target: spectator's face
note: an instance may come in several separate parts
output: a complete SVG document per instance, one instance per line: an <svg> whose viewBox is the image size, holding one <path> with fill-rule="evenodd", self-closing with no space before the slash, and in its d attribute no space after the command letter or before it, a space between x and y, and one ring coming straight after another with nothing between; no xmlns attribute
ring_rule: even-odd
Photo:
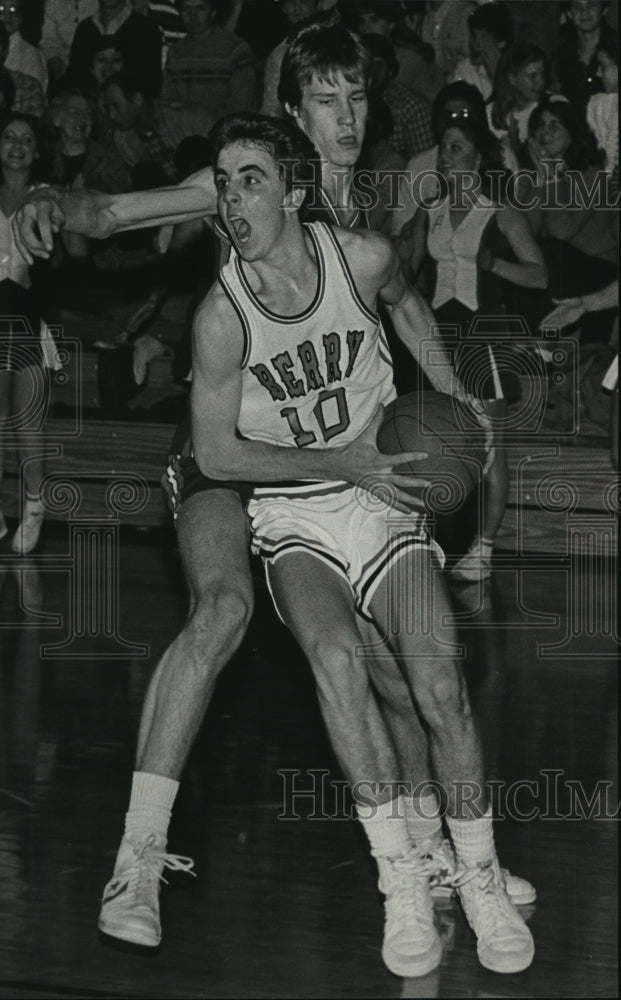
<svg viewBox="0 0 621 1000"><path fill-rule="evenodd" d="M336 70L328 81L315 76L303 89L300 107L293 112L298 124L313 143L324 159L334 166L350 167L355 165L359 157L364 136L368 109L367 95L362 81L348 82L341 70Z"/></svg>
<svg viewBox="0 0 621 1000"><path fill-rule="evenodd" d="M20 0L0 0L0 19L5 25L10 34L18 30L22 22Z"/></svg>
<svg viewBox="0 0 621 1000"><path fill-rule="evenodd" d="M253 261L264 259L274 247L282 233L285 224L287 196L279 165L264 148L248 141L236 141L223 148L218 157L215 174L218 203L218 211L236 249L244 260Z"/></svg>
<svg viewBox="0 0 621 1000"><path fill-rule="evenodd" d="M469 32L469 51L471 63L476 66L480 66L487 62L491 62L499 57L501 48L495 38L490 32L483 29L474 29Z"/></svg>
<svg viewBox="0 0 621 1000"><path fill-rule="evenodd" d="M106 80L115 73L121 72L124 68L124 59L122 54L117 48L109 48L96 53L93 60L92 73L100 88Z"/></svg>
<svg viewBox="0 0 621 1000"><path fill-rule="evenodd" d="M212 6L210 0L183 0L180 9L181 16L185 27L190 37L196 37L204 33L210 29L212 24Z"/></svg>
<svg viewBox="0 0 621 1000"><path fill-rule="evenodd" d="M317 7L317 0L282 0L282 10L289 24L293 25L297 24L306 19L311 17L315 14Z"/></svg>
<svg viewBox="0 0 621 1000"><path fill-rule="evenodd" d="M510 75L509 79L517 99L525 104L538 101L542 94L545 86L544 65L542 61L538 61L527 64L514 73Z"/></svg>
<svg viewBox="0 0 621 1000"><path fill-rule="evenodd" d="M32 130L26 122L16 121L6 126L0 136L0 165L3 169L29 171L37 155L36 139Z"/></svg>
<svg viewBox="0 0 621 1000"><path fill-rule="evenodd" d="M107 114L112 124L120 131L130 131L134 126L140 110L140 100L126 98L119 86L115 84L106 88L104 92L104 103Z"/></svg>
<svg viewBox="0 0 621 1000"><path fill-rule="evenodd" d="M558 117L552 112L547 110L542 113L537 126L534 131L533 137L539 148L540 155L545 158L550 159L562 158L571 142L571 137L569 132Z"/></svg>
<svg viewBox="0 0 621 1000"><path fill-rule="evenodd" d="M615 93L618 89L618 65L608 54L600 50L597 54L597 60L598 66L597 71L597 75L602 81L606 93Z"/></svg>
<svg viewBox="0 0 621 1000"><path fill-rule="evenodd" d="M373 12L361 13L358 19L358 33L363 34L368 33L389 36L392 28L392 23L389 19L384 18Z"/></svg>
<svg viewBox="0 0 621 1000"><path fill-rule="evenodd" d="M452 126L444 130L440 144L438 158L438 168L450 184L454 184L456 175L466 171L478 171L480 164L480 156L475 146L459 128Z"/></svg>
<svg viewBox="0 0 621 1000"><path fill-rule="evenodd" d="M603 5L600 0L572 0L568 12L569 17L573 22L579 31L590 32L598 29L601 23L603 15Z"/></svg>
<svg viewBox="0 0 621 1000"><path fill-rule="evenodd" d="M66 99L54 113L54 123L59 130L64 140L73 143L86 143L90 135L92 124L90 108L87 100L77 94Z"/></svg>

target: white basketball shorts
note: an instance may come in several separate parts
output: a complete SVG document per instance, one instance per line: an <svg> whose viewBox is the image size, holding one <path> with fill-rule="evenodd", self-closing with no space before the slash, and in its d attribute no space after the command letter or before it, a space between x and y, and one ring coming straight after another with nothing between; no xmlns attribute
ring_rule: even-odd
<svg viewBox="0 0 621 1000"><path fill-rule="evenodd" d="M435 552L440 564L444 566L444 553L426 529L426 517L424 511L415 511L405 514L387 505L366 491L350 487L340 492L314 496L252 497L248 504L248 512L251 524L253 553L261 555L266 566L273 565L278 559L295 552L310 554L324 563L346 580L354 596L356 610L364 617L371 621L370 604L379 585L394 564L414 548L425 548Z"/></svg>

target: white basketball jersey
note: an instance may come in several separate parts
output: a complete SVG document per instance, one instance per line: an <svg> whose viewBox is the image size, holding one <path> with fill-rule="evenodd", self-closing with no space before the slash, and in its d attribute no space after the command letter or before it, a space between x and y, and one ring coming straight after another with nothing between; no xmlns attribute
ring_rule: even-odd
<svg viewBox="0 0 621 1000"><path fill-rule="evenodd" d="M358 293L344 255L330 227L318 221L304 226L311 237L318 266L318 279L314 296L304 312L294 316L280 316L268 311L252 291L243 270L243 262L235 252L221 270L220 281L241 319L246 343L242 365L242 397L238 428L242 436L276 445L319 448L340 447L355 439L372 418L379 404L386 404L395 397L391 357L379 317L365 306Z"/></svg>

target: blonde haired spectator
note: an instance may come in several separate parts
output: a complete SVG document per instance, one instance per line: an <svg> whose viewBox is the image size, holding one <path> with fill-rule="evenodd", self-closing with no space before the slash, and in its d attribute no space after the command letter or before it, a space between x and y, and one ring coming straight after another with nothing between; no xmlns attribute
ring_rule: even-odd
<svg viewBox="0 0 621 1000"><path fill-rule="evenodd" d="M437 64L448 81L453 75L457 64L468 56L468 18L477 5L469 0L429 0L422 24L421 34L423 41L431 45L434 50Z"/></svg>

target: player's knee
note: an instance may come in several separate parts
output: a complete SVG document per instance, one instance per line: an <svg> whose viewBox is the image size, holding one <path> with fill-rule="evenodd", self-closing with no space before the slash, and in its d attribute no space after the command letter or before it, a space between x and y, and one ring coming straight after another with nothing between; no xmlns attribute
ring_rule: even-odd
<svg viewBox="0 0 621 1000"><path fill-rule="evenodd" d="M218 635L222 637L222 641L241 641L249 624L253 611L253 596L251 588L241 583L237 585L233 579L212 588L198 596L188 624L197 635L208 635L211 642Z"/></svg>
<svg viewBox="0 0 621 1000"><path fill-rule="evenodd" d="M369 687L368 678L362 662L356 655L356 643L353 637L350 642L345 636L338 638L321 634L316 636L307 648L307 653L315 678L320 699L331 704L344 703L350 705L365 697Z"/></svg>
<svg viewBox="0 0 621 1000"><path fill-rule="evenodd" d="M440 730L444 728L450 728L456 721L469 719L471 715L470 703L465 682L461 675L452 670L429 678L424 685L419 686L415 693L420 710L425 720L432 730Z"/></svg>

